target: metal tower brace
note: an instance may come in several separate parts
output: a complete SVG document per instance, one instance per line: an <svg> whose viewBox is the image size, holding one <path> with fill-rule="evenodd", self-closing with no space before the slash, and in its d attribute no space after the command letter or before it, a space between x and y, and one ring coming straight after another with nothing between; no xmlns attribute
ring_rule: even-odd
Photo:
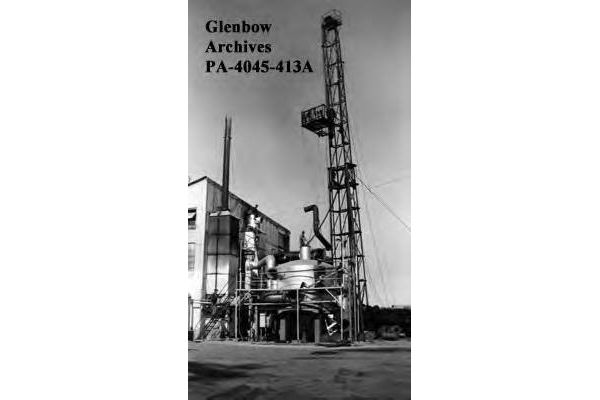
<svg viewBox="0 0 600 400"><path fill-rule="evenodd" d="M361 224L357 191L356 166L353 162L345 89L343 63L339 30L342 23L341 14L336 10L322 16L322 47L326 102L325 111L322 106L303 112L303 126L322 136L328 136L328 168L329 214L333 264L337 266L341 266L343 270L349 308L350 341L361 339L364 329L362 310L363 303L368 305Z"/></svg>

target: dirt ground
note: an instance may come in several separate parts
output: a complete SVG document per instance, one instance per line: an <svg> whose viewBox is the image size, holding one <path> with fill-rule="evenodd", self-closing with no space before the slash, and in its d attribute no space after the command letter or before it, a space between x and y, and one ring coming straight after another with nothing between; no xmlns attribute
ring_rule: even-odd
<svg viewBox="0 0 600 400"><path fill-rule="evenodd" d="M410 341L404 340L393 342L376 342L345 347L330 348L312 345L254 344L235 342L218 342L188 343L188 391L190 400L207 399L283 399L287 400L306 399L410 399L410 360L411 354Z"/></svg>

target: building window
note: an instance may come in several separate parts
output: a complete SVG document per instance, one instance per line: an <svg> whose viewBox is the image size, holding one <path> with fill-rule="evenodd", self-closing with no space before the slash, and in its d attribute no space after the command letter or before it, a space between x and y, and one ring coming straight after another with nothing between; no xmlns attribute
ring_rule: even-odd
<svg viewBox="0 0 600 400"><path fill-rule="evenodd" d="M188 243L188 271L194 271L195 261L195 243Z"/></svg>
<svg viewBox="0 0 600 400"><path fill-rule="evenodd" d="M188 209L188 229L192 230L196 229L196 209Z"/></svg>

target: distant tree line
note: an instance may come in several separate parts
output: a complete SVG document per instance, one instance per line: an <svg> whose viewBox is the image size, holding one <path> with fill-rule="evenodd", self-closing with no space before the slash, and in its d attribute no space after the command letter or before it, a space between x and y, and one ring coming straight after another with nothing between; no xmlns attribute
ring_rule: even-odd
<svg viewBox="0 0 600 400"><path fill-rule="evenodd" d="M364 312L364 323L365 331L369 331L372 337L390 340L395 340L404 337L411 337L411 307L392 308L375 306L366 306Z"/></svg>

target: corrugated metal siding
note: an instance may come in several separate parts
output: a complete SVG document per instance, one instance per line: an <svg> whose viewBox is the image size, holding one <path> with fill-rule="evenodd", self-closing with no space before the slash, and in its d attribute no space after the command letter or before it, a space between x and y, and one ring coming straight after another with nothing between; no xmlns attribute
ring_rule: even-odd
<svg viewBox="0 0 600 400"><path fill-rule="evenodd" d="M193 299L198 300L203 296L203 283L205 252L206 209L207 180L205 180L188 187L188 209L196 209L196 229L192 230L188 229L188 248L192 243L194 250L194 268L188 271L188 290L189 294Z"/></svg>
<svg viewBox="0 0 600 400"><path fill-rule="evenodd" d="M188 184L188 209L196 208L196 230L188 230L188 243L194 243L196 251L194 271L188 272L189 288L189 293L195 301L205 297L207 293L212 293L215 288L215 275L211 275L213 279L209 283L205 275L209 273L208 268L214 269L219 267L209 262L209 252L208 219L210 213L218 211L221 200L221 186L209 178L205 177ZM259 243L259 257L280 251L289 251L289 241L290 231L261 212L263 219L261 228L264 232ZM254 207L230 192L230 206L231 214L242 220L246 213ZM223 270L217 277L217 290L224 285L234 286L236 271L229 269L229 282ZM237 257L232 255L237 264Z"/></svg>
<svg viewBox="0 0 600 400"><path fill-rule="evenodd" d="M259 245L259 257L280 251L289 251L289 238L290 234L289 230L265 215L261 213L264 217L261 226L264 235L261 235ZM218 211L221 201L221 186L207 178L208 183L207 200L207 209L211 212ZM251 210L253 206L230 193L230 206L231 214L242 220L247 212Z"/></svg>

